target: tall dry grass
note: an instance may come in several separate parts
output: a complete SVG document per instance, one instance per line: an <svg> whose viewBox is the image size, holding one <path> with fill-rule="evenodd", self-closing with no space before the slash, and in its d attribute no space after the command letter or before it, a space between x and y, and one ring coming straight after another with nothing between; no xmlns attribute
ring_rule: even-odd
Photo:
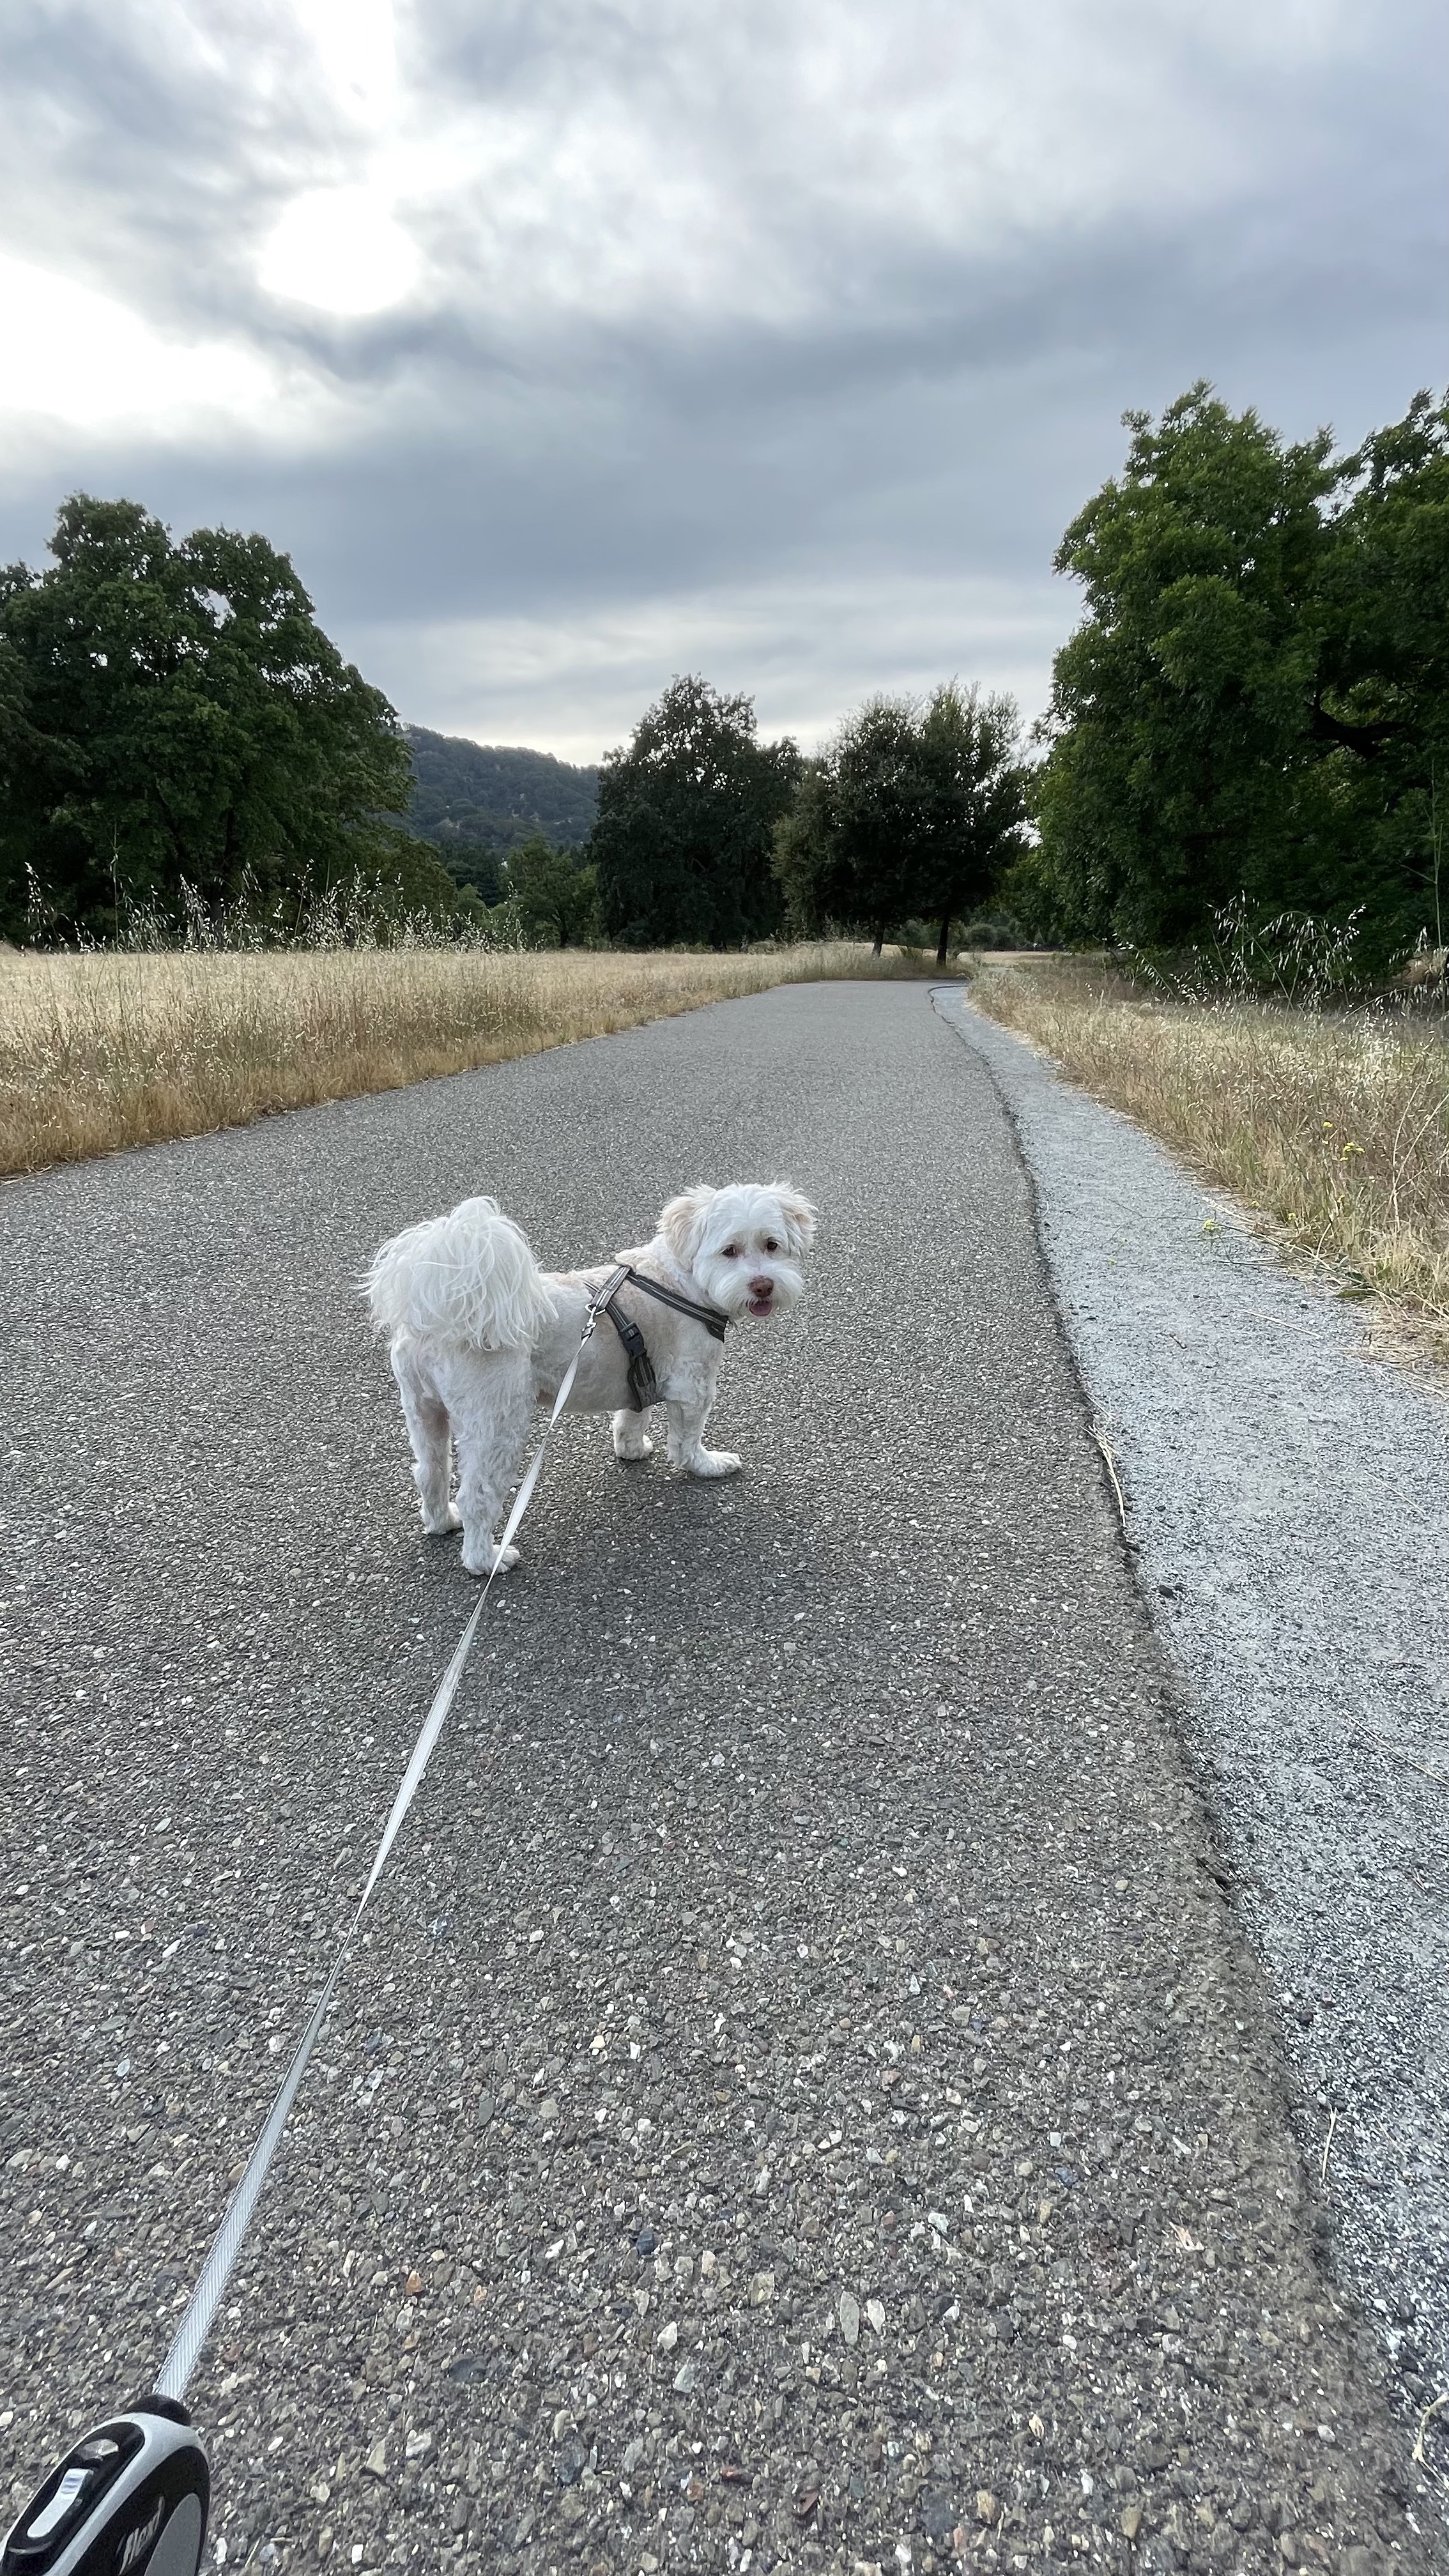
<svg viewBox="0 0 1449 2576"><path fill-rule="evenodd" d="M10 1174L251 1120L261 1115L465 1070L791 982L911 971L907 958L872 960L868 949L841 943L742 954L518 952L431 948L57 954L0 951L0 1173Z"/></svg>
<svg viewBox="0 0 1449 2576"><path fill-rule="evenodd" d="M1272 1217L1301 1251L1348 1272L1347 1288L1372 1291L1427 1320L1440 1347L1449 1351L1449 1054L1444 1023L1377 1010L1323 1013L1243 1000L1222 1004L1155 997L1082 960L980 966L971 996L992 1017L1038 1043L1070 1077L1176 1149L1203 1175Z"/></svg>

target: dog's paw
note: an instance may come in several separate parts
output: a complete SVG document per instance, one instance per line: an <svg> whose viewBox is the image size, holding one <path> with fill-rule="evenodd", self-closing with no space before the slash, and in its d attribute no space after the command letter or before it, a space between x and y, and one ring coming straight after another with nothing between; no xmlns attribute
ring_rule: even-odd
<svg viewBox="0 0 1449 2576"><path fill-rule="evenodd" d="M445 1517L424 1517L423 1525L424 1536L447 1536L462 1528L462 1515L455 1503L449 1503Z"/></svg>
<svg viewBox="0 0 1449 2576"><path fill-rule="evenodd" d="M716 1452L700 1449L688 1463L688 1472L698 1477L709 1479L728 1477L741 1471L742 1461L737 1454L722 1451Z"/></svg>
<svg viewBox="0 0 1449 2576"><path fill-rule="evenodd" d="M465 1548L462 1558L464 1570L480 1579L498 1571L506 1571L516 1566L520 1560L520 1551L512 1545L500 1550L490 1544L477 1555L471 1555Z"/></svg>
<svg viewBox="0 0 1449 2576"><path fill-rule="evenodd" d="M655 1444L647 1434L641 1432L630 1435L617 1433L613 1435L614 1454L620 1460L626 1462L640 1462L653 1454Z"/></svg>

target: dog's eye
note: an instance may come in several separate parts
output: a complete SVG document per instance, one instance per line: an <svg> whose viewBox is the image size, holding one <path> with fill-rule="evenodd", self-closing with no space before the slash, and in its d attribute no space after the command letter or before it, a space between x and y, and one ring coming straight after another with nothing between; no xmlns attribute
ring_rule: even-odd
<svg viewBox="0 0 1449 2576"><path fill-rule="evenodd" d="M732 1259L740 1257L739 1252L739 1247L733 1245L729 1245L724 1248L723 1257Z"/></svg>
<svg viewBox="0 0 1449 2576"><path fill-rule="evenodd" d="M779 1248L777 1240L773 1238L767 1238L763 1247L767 1254L775 1254Z"/></svg>

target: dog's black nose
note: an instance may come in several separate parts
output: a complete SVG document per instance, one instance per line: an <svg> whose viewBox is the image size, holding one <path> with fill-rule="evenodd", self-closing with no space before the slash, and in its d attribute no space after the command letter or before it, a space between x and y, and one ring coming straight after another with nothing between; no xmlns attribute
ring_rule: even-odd
<svg viewBox="0 0 1449 2576"><path fill-rule="evenodd" d="M766 1277L754 1278L750 1283L751 1293L757 1298L769 1297L773 1291L773 1281Z"/></svg>

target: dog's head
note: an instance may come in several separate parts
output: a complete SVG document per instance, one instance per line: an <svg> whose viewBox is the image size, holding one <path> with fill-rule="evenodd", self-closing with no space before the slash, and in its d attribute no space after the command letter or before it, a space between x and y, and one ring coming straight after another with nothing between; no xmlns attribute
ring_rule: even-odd
<svg viewBox="0 0 1449 2576"><path fill-rule="evenodd" d="M672 1200L660 1214L659 1231L678 1265L694 1282L702 1299L735 1320L747 1314L762 1319L794 1304L804 1292L798 1260L809 1249L816 1231L816 1210L787 1182L766 1185L735 1183L718 1190L701 1185Z"/></svg>

